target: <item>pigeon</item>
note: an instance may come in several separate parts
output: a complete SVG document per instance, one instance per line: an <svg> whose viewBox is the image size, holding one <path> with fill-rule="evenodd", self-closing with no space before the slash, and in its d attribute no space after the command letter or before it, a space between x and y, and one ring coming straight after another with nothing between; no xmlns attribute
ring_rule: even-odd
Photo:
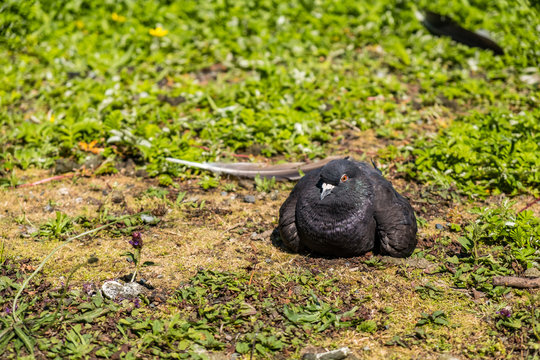
<svg viewBox="0 0 540 360"><path fill-rule="evenodd" d="M384 178L379 170L364 162L359 162L349 158L331 161L321 168L308 172L296 185L280 209L278 229L284 245L290 250L296 252L307 251L333 257L352 257L371 252L394 257L406 257L412 254L417 243L417 226L415 214L409 202L394 189L391 183Z"/></svg>

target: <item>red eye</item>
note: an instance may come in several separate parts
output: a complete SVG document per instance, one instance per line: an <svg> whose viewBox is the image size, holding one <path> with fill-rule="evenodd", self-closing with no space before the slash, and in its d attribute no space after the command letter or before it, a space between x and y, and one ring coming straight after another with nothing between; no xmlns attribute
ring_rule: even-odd
<svg viewBox="0 0 540 360"><path fill-rule="evenodd" d="M343 174L340 180L341 182L345 182L349 179L347 175L345 174Z"/></svg>

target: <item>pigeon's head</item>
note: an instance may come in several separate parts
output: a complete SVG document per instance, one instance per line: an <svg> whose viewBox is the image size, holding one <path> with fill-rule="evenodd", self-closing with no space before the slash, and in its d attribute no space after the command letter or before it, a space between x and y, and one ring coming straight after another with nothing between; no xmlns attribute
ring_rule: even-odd
<svg viewBox="0 0 540 360"><path fill-rule="evenodd" d="M325 165L321 170L319 183L317 184L321 191L320 196L321 201L331 194L338 195L342 193L347 193L352 188L352 184L357 181L361 174L361 171L355 163L347 158L344 159L334 160Z"/></svg>

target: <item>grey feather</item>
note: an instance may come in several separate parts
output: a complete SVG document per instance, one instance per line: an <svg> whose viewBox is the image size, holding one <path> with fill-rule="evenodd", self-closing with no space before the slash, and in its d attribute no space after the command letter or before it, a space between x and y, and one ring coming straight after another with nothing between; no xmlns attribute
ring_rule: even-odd
<svg viewBox="0 0 540 360"><path fill-rule="evenodd" d="M320 168L332 160L339 157L330 157L320 161L312 163L308 163L300 162L281 164L270 166L259 163L222 163L218 162L208 163L202 163L173 158L168 157L164 159L170 162L201 169L217 173L222 173L240 177L254 178L258 175L264 178L276 178L276 180L288 180L293 181L298 180L302 177L301 173L303 173Z"/></svg>

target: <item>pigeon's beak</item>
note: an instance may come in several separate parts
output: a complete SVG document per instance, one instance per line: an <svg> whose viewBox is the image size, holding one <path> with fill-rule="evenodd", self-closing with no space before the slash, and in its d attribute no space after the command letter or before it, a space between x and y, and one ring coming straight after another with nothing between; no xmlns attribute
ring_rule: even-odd
<svg viewBox="0 0 540 360"><path fill-rule="evenodd" d="M334 187L335 186L330 184L324 183L322 185L322 190L320 196L320 200L322 200L331 193Z"/></svg>

